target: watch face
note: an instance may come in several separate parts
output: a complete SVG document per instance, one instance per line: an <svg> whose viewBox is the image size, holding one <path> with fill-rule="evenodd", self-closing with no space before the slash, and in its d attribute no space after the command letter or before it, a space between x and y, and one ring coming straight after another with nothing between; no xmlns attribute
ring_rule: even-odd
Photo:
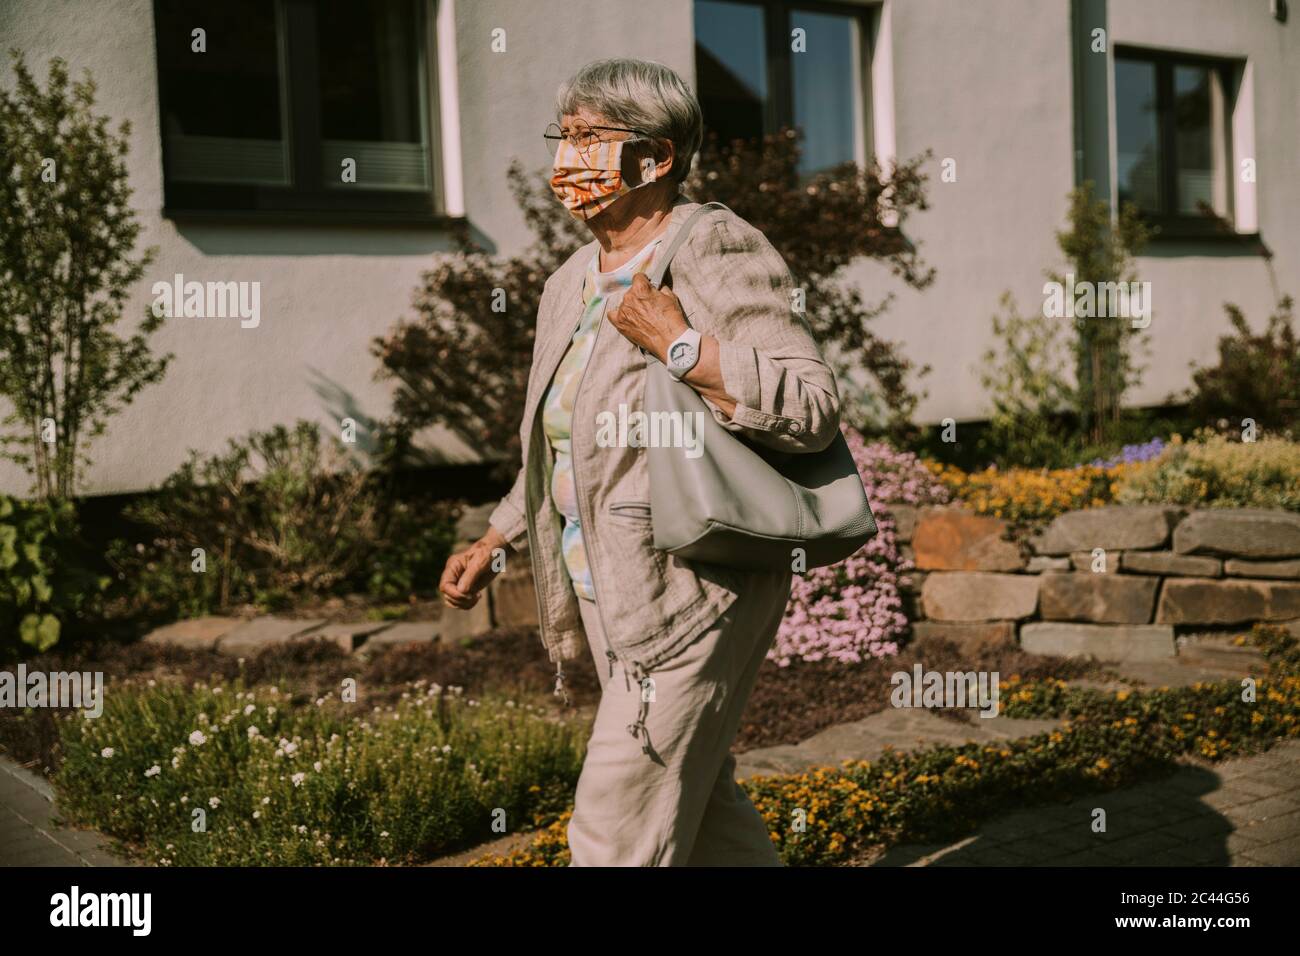
<svg viewBox="0 0 1300 956"><path fill-rule="evenodd" d="M695 350L693 346L685 342L678 342L670 349L669 356L672 363L676 366L681 366L689 364L693 359L695 354Z"/></svg>

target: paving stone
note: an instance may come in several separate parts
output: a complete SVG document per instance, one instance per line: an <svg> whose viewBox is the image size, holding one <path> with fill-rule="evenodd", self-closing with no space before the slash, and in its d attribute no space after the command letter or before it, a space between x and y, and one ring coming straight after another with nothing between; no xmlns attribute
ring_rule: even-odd
<svg viewBox="0 0 1300 956"><path fill-rule="evenodd" d="M956 570L1001 572L1021 570L1025 567L1026 559L1017 543L1007 539L1008 527L1006 521L994 517L978 515L961 505L921 508L911 541L916 557L916 566L923 570Z"/></svg>
<svg viewBox="0 0 1300 956"><path fill-rule="evenodd" d="M1078 572L1069 574L1055 574L1042 576L1039 592L1040 615L1047 621L1077 621L1118 624L1146 624L1151 621L1159 579L1147 577Z"/></svg>
<svg viewBox="0 0 1300 956"><path fill-rule="evenodd" d="M461 610L443 607L437 626L443 642L449 644L466 642L492 630L491 598L484 594L470 610Z"/></svg>
<svg viewBox="0 0 1300 956"><path fill-rule="evenodd" d="M225 635L217 642L216 649L219 654L235 657L250 657L269 647L284 644L299 637L308 636L326 623L325 619L293 619L270 616L263 616L247 621Z"/></svg>
<svg viewBox="0 0 1300 956"><path fill-rule="evenodd" d="M1020 640L1022 649L1029 653L1068 657L1093 656L1103 660L1138 661L1172 658L1175 654L1173 627L1154 625L1113 625L1067 622L1033 622L1021 625Z"/></svg>
<svg viewBox="0 0 1300 956"><path fill-rule="evenodd" d="M1028 575L980 572L933 572L927 577L921 594L927 619L946 621L988 621L1021 619L1033 615L1037 607L1039 583L1051 576Z"/></svg>
<svg viewBox="0 0 1300 956"><path fill-rule="evenodd" d="M1255 862L1272 866L1295 866L1300 865L1300 834L1292 838L1261 845L1256 845L1242 848L1243 855ZM1238 860L1234 858L1234 865L1243 865Z"/></svg>
<svg viewBox="0 0 1300 956"><path fill-rule="evenodd" d="M1223 563L1219 558L1181 554L1167 550L1165 551L1132 551L1124 552L1120 564L1123 571L1133 573L1173 576L1218 577L1223 573L1224 567Z"/></svg>
<svg viewBox="0 0 1300 956"><path fill-rule="evenodd" d="M352 653L369 639L380 632L392 626L392 622L382 621L364 621L360 622L336 622L330 623L308 634L306 638L333 641L346 653Z"/></svg>
<svg viewBox="0 0 1300 956"><path fill-rule="evenodd" d="M1036 554L1065 555L1078 551L1090 552L1095 548L1111 550L1161 549L1169 540L1171 530L1183 513L1183 509L1161 505L1107 506L1071 511L1056 517L1042 534L1030 540Z"/></svg>
<svg viewBox="0 0 1300 956"><path fill-rule="evenodd" d="M1291 579L1300 579L1300 560L1266 561L1250 561L1239 559L1229 559L1224 564L1224 572L1230 576L1256 578Z"/></svg>
<svg viewBox="0 0 1300 956"><path fill-rule="evenodd" d="M1180 523L1174 532L1173 549L1180 553L1206 553L1253 559L1280 559L1300 557L1300 514L1280 510L1243 508L1197 509Z"/></svg>
<svg viewBox="0 0 1300 956"><path fill-rule="evenodd" d="M362 656L367 656L387 647L412 644L428 644L439 640L439 622L403 622L394 624L368 638L358 651Z"/></svg>
<svg viewBox="0 0 1300 956"><path fill-rule="evenodd" d="M244 623L243 619L231 617L207 616L205 617L183 620L158 628L151 632L143 639L146 643L168 645L197 650L214 650L218 640Z"/></svg>
<svg viewBox="0 0 1300 956"><path fill-rule="evenodd" d="M1197 625L1244 624L1262 621L1286 620L1300 616L1300 582L1280 582L1261 580L1219 580L1196 578L1169 578L1164 581L1156 614L1156 623Z"/></svg>

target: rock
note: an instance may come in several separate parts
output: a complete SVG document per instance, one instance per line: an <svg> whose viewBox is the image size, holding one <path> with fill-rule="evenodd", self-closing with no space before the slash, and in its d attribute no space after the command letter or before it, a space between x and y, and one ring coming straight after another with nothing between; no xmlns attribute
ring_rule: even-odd
<svg viewBox="0 0 1300 956"><path fill-rule="evenodd" d="M923 604L927 618L943 621L989 621L1019 619L1031 616L1037 608L1039 582L1051 576L1024 575L978 572L935 572L928 575L922 590Z"/></svg>
<svg viewBox="0 0 1300 956"><path fill-rule="evenodd" d="M1160 505L1107 506L1071 511L1057 516L1044 532L1030 541L1037 554L1066 555L1076 551L1090 551L1099 547L1108 550L1132 550L1161 548L1168 542L1170 532L1183 513L1183 509Z"/></svg>
<svg viewBox="0 0 1300 956"><path fill-rule="evenodd" d="M1035 555L1028 559L1026 571L1033 573L1056 572L1069 572L1072 568L1071 559L1064 557L1055 557L1043 555Z"/></svg>
<svg viewBox="0 0 1300 956"><path fill-rule="evenodd" d="M334 641L345 653L352 653L360 647L369 639L378 633L393 626L392 622L380 621L361 621L359 622L339 622L331 623L307 635L308 638Z"/></svg>
<svg viewBox="0 0 1300 956"><path fill-rule="evenodd" d="M962 506L921 508L912 539L918 569L931 570L1011 571L1023 569L1026 562L1017 543L1005 539L1007 523L999 518L977 515Z"/></svg>
<svg viewBox="0 0 1300 956"><path fill-rule="evenodd" d="M1238 559L1228 559L1224 565L1224 571L1228 576L1255 578L1300 579L1300 560L1274 561L1249 561Z"/></svg>
<svg viewBox="0 0 1300 956"><path fill-rule="evenodd" d="M1172 551L1130 551L1123 554L1121 566L1124 571L1143 574L1178 576L1219 577L1223 570L1222 562L1216 558L1182 555Z"/></svg>
<svg viewBox="0 0 1300 956"><path fill-rule="evenodd" d="M1174 657L1177 651L1172 626L1149 625L1129 626L1080 623L1034 622L1022 625L1020 629L1020 641L1022 649L1029 653L1069 657L1092 656L1105 660L1129 661L1136 660L1156 660Z"/></svg>
<svg viewBox="0 0 1300 956"><path fill-rule="evenodd" d="M219 639L241 625L243 621L239 618L208 616L180 621L156 629L143 638L146 643L175 646L196 650L214 650Z"/></svg>
<svg viewBox="0 0 1300 956"><path fill-rule="evenodd" d="M539 627L535 589L531 569L525 567L518 570L508 570L498 575L489 586L489 594L491 601L491 616L493 625L499 627L522 626Z"/></svg>
<svg viewBox="0 0 1300 956"><path fill-rule="evenodd" d="M1249 558L1270 559L1300 557L1300 514L1278 510L1243 509L1206 509L1196 511L1180 524L1174 533L1174 550L1180 553L1210 553Z"/></svg>
<svg viewBox="0 0 1300 956"><path fill-rule="evenodd" d="M458 519L456 527L456 549L458 550L482 537L486 532L489 526L489 517L499 502L490 502L485 504L465 508Z"/></svg>
<svg viewBox="0 0 1300 956"><path fill-rule="evenodd" d="M885 503L880 510L894 519L896 530L896 537L899 543L911 543L916 523L918 510L916 506L900 503Z"/></svg>
<svg viewBox="0 0 1300 956"><path fill-rule="evenodd" d="M1089 573L1118 573L1120 569L1120 561L1124 551L1106 551L1102 557L1101 570L1094 571L1094 561L1096 560L1091 552L1073 552L1069 559L1072 568L1077 571Z"/></svg>
<svg viewBox="0 0 1300 956"><path fill-rule="evenodd" d="M1164 582L1155 622L1163 624L1191 624L1200 625L1253 623L1259 621L1277 621L1300 617L1300 583L1253 580L1224 580L1193 578L1170 578Z"/></svg>
<svg viewBox="0 0 1300 956"><path fill-rule="evenodd" d="M368 656L383 648L411 644L431 644L439 640L439 622L431 621L405 622L393 624L369 637L358 650L359 655ZM483 605L484 601L480 599L479 606Z"/></svg>
<svg viewBox="0 0 1300 956"><path fill-rule="evenodd" d="M314 636L313 632L326 623L324 619L293 619L270 616L262 616L245 622L221 638L216 645L217 652L226 656L241 657L250 657L267 648L287 643L297 638Z"/></svg>
<svg viewBox="0 0 1300 956"><path fill-rule="evenodd" d="M491 615L491 596L484 593L474 607L466 611L443 607L437 629L444 643L461 642L478 636L492 630L493 626Z"/></svg>
<svg viewBox="0 0 1300 956"><path fill-rule="evenodd" d="M1016 639L1015 623L1011 621L965 622L913 621L911 625L914 639L922 639L932 637L945 639L953 642L966 651L974 651L987 647L1014 646Z"/></svg>
<svg viewBox="0 0 1300 956"><path fill-rule="evenodd" d="M1040 614L1047 621L1081 621L1118 624L1145 624L1151 621L1159 580L1155 578L1085 572L1046 575L1041 578L1040 599Z"/></svg>

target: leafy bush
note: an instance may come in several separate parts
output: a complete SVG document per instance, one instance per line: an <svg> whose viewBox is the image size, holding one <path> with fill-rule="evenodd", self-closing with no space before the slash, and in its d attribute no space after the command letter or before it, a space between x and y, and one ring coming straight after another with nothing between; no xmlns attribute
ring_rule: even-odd
<svg viewBox="0 0 1300 956"><path fill-rule="evenodd" d="M1177 435L1158 458L1125 471L1118 484L1116 500L1122 503L1140 503L1153 502L1213 507L1244 507L1277 508L1300 512L1300 443L1280 438L1263 437L1253 442L1234 441L1225 436L1202 430L1190 442L1182 442Z"/></svg>
<svg viewBox="0 0 1300 956"><path fill-rule="evenodd" d="M73 504L65 501L24 502L0 495L0 660L24 652L44 652L57 643L65 628L93 605L107 581L90 573L79 550Z"/></svg>
<svg viewBox="0 0 1300 956"><path fill-rule="evenodd" d="M1008 810L1089 793L1110 791L1173 769L1188 755L1213 760L1263 751L1279 739L1300 737L1300 659L1296 639L1277 626L1257 625L1249 637L1270 660L1270 673L1258 681L1256 701L1244 702L1241 684L1230 680L1171 689L1111 692L1068 687L1061 681L1022 681L1014 676L1001 688L1002 713L1010 717L1065 717L1060 729L999 743L931 747L909 752L888 751L877 761L846 761L838 767L817 767L805 773L753 777L741 783L763 818L786 865L842 865L883 844L950 841L965 836L985 820ZM563 866L569 863L564 814L524 847L507 855L487 855L470 864L492 866ZM791 826L800 810L807 825L800 831Z"/></svg>
<svg viewBox="0 0 1300 956"><path fill-rule="evenodd" d="M127 688L108 695L101 718L89 721L75 714L59 719L64 761L55 779L63 811L78 821L135 845L149 862L159 865L341 865L420 860L492 838L498 813L512 831L550 818L568 804L581 765L585 727L575 720L557 720L536 708L496 698L472 701L453 688L418 685L397 705L352 716L349 705L329 698L297 709L276 688L245 690L239 684L187 687L172 684ZM192 827L201 809L205 829L196 833Z"/></svg>
<svg viewBox="0 0 1300 956"><path fill-rule="evenodd" d="M370 587L382 599L409 595L422 580L430 588L455 536L450 505L401 503L385 493L337 439L323 441L317 424L301 421L291 430L283 426L228 442L228 451L204 458L196 453L164 482L158 496L127 507L125 515L152 531L146 542L115 542L109 556L134 605L141 611L173 611L192 616L240 604L274 607L352 587ZM205 571L196 571L201 558Z"/></svg>
<svg viewBox="0 0 1300 956"><path fill-rule="evenodd" d="M898 640L908 627L899 588L914 565L902 556L893 519L888 512L888 503L922 504L947 502L948 493L914 454L897 451L884 442L867 444L856 430L842 424L842 430L863 480L878 526L878 533L858 552L838 564L795 575L790 601L768 658L785 667L795 659L806 661L833 660L849 663L897 654Z"/></svg>
<svg viewBox="0 0 1300 956"><path fill-rule="evenodd" d="M1293 300L1288 296L1281 299L1264 332L1258 335L1252 333L1240 309L1234 304L1224 304L1234 334L1220 337L1218 345L1219 360L1217 365L1195 369L1189 398L1190 412L1204 422L1225 418L1238 425L1243 418L1255 419L1261 426L1280 432L1291 431L1291 436L1300 440L1300 345L1293 327Z"/></svg>

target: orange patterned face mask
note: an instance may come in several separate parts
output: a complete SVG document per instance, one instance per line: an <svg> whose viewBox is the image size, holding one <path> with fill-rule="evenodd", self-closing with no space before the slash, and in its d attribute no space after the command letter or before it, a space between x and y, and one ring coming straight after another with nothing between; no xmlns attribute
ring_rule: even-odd
<svg viewBox="0 0 1300 956"><path fill-rule="evenodd" d="M622 173L622 150L627 140L595 143L589 150L581 151L566 139L560 142L557 150L550 184L557 197L575 218L586 221L601 213L619 198L637 187L627 186ZM646 164L641 185L647 185L656 178L652 161Z"/></svg>

